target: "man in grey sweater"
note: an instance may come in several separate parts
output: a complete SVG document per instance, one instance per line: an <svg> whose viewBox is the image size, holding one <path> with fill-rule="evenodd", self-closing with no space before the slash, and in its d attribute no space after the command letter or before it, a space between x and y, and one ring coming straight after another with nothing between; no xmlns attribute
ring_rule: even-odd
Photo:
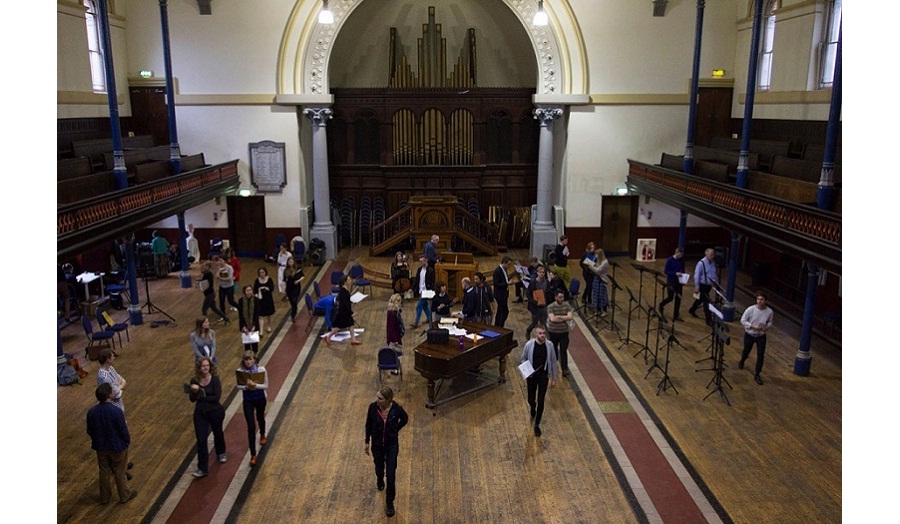
<svg viewBox="0 0 900 524"><path fill-rule="evenodd" d="M741 370L754 344L757 348L757 356L754 379L758 385L763 385L760 375L763 364L766 345L766 332L772 326L774 314L771 308L767 307L767 296L759 290L756 294L756 304L747 308L741 318L741 323L745 330L744 341L744 348L738 366Z"/></svg>

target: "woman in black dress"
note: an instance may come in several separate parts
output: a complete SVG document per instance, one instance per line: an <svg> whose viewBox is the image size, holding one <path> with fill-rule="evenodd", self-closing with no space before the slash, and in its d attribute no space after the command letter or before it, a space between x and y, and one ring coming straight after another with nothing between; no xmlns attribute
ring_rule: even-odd
<svg viewBox="0 0 900 524"><path fill-rule="evenodd" d="M298 304L301 292L301 283L304 277L303 271L297 264L293 257L289 257L283 270L283 279L285 283L285 293L290 303L291 307L290 319L294 323L297 312Z"/></svg>
<svg viewBox="0 0 900 524"><path fill-rule="evenodd" d="M326 345L331 346L331 337L340 331L345 330L349 330L351 341L351 345L361 345L362 343L357 340L355 331L352 307L349 290L350 280L346 274L341 277L339 290L336 301L335 317L332 323L333 327L331 331L325 336Z"/></svg>
<svg viewBox="0 0 900 524"><path fill-rule="evenodd" d="M258 278L254 281L253 288L254 292L259 300L259 331L261 337L264 331L270 333L272 330L270 325L271 317L275 312L274 294L275 290L275 283L268 275L267 269L261 266L258 270Z"/></svg>

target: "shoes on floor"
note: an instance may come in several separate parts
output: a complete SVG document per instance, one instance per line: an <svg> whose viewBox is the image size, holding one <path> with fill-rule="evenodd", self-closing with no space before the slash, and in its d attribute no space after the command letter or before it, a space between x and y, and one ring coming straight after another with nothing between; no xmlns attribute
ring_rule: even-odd
<svg viewBox="0 0 900 524"><path fill-rule="evenodd" d="M325 337L324 340L326 344L326 346L331 347L332 345L332 343L328 337Z"/></svg>
<svg viewBox="0 0 900 524"><path fill-rule="evenodd" d="M569 371L567 369L563 369L562 372L562 376L565 377L569 376Z"/></svg>
<svg viewBox="0 0 900 524"><path fill-rule="evenodd" d="M689 310L689 314L694 317L697 318L699 318L695 310Z"/></svg>
<svg viewBox="0 0 900 524"><path fill-rule="evenodd" d="M124 504L135 498L137 495L137 491L133 489L132 489L130 494L125 500L121 500L119 504Z"/></svg>
<svg viewBox="0 0 900 524"><path fill-rule="evenodd" d="M362 345L362 342L356 341L351 341L351 345Z"/></svg>
<svg viewBox="0 0 900 524"><path fill-rule="evenodd" d="M760 376L759 375L755 375L754 378L755 382L759 385L763 385L763 382Z"/></svg>
<svg viewBox="0 0 900 524"><path fill-rule="evenodd" d="M385 488L385 484L384 480L379 478L377 481L376 488L377 486L378 491L383 491Z"/></svg>
<svg viewBox="0 0 900 524"><path fill-rule="evenodd" d="M530 416L532 420L536 417L536 408L534 407L532 407L530 411Z"/></svg>
<svg viewBox="0 0 900 524"><path fill-rule="evenodd" d="M202 478L207 476L208 474L209 473L198 469L194 472L192 474L193 477L198 478Z"/></svg>
<svg viewBox="0 0 900 524"><path fill-rule="evenodd" d="M676 316L671 320L675 321L679 321L683 322L684 321L682 317L678 316Z"/></svg>
<svg viewBox="0 0 900 524"><path fill-rule="evenodd" d="M219 463L223 463L227 462L227 455L223 453L218 455L217 459Z"/></svg>
<svg viewBox="0 0 900 524"><path fill-rule="evenodd" d="M230 309L230 311L238 311L238 309L236 307L232 306L228 309Z"/></svg>
<svg viewBox="0 0 900 524"><path fill-rule="evenodd" d="M131 473L126 472L126 479L129 481L131 481L133 477Z"/></svg>
<svg viewBox="0 0 900 524"><path fill-rule="evenodd" d="M249 465L252 467L256 465L257 461L257 457L256 455L252 455L249 461Z"/></svg>
<svg viewBox="0 0 900 524"><path fill-rule="evenodd" d="M743 369L744 367L744 363L745 361L743 359L739 361L738 366L739 369Z"/></svg>
<svg viewBox="0 0 900 524"><path fill-rule="evenodd" d="M385 509L385 513L387 517L393 517L395 514L395 510L393 504L387 504Z"/></svg>
<svg viewBox="0 0 900 524"><path fill-rule="evenodd" d="M539 426L535 425L534 428L534 432L535 436L540 437L541 437L542 433L542 432Z"/></svg>
<svg viewBox="0 0 900 524"><path fill-rule="evenodd" d="M272 328L271 327L267 327L266 330L269 334L270 333L272 332Z"/></svg>
<svg viewBox="0 0 900 524"><path fill-rule="evenodd" d="M419 324L418 322L413 322L415 323L411 326L414 328L417 328Z"/></svg>
<svg viewBox="0 0 900 524"><path fill-rule="evenodd" d="M219 323L223 322L227 319L219 318L214 322Z"/></svg>
<svg viewBox="0 0 900 524"><path fill-rule="evenodd" d="M263 433L260 437L259 442L260 446L263 446L267 444L267 439L265 435Z"/></svg>
<svg viewBox="0 0 900 524"><path fill-rule="evenodd" d="M133 462L129 462L127 465L126 469L129 470L130 470L134 467L134 463Z"/></svg>

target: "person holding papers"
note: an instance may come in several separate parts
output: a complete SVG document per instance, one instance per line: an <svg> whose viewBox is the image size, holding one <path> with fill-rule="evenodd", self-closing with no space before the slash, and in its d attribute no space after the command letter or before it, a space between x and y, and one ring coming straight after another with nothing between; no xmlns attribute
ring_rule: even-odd
<svg viewBox="0 0 900 524"><path fill-rule="evenodd" d="M250 455L250 466L255 466L257 461L256 438L256 430L258 422L260 436L259 441L260 448L267 443L265 413L267 401L266 392L268 385L268 376L264 367L257 364L254 351L245 351L241 364L237 371L237 388L242 391L243 399L243 411L247 424Z"/></svg>
<svg viewBox="0 0 900 524"><path fill-rule="evenodd" d="M208 437L211 430L214 437L214 444L218 462L224 464L227 460L225 438L223 428L223 424L225 416L225 408L220 402L222 391L221 381L217 375L217 369L209 357L203 357L195 363L195 375L190 381L190 400L195 403L193 418L197 445L198 468L192 475L196 478L202 478L208 475L209 471L208 465L209 459Z"/></svg>
<svg viewBox="0 0 900 524"><path fill-rule="evenodd" d="M528 301L528 309L531 314L531 322L526 329L526 339L530 339L532 330L539 324L545 324L547 316L546 312L547 300L547 294L549 290L549 283L546 277L546 267L542 266L537 266L535 276L530 282L526 293Z"/></svg>
<svg viewBox="0 0 900 524"><path fill-rule="evenodd" d="M242 339L246 338L248 341L244 343L244 349L252 351L255 353L258 351L259 321L260 309L259 300L254 293L254 288L250 284L243 287L243 294L238 303L239 327L242 335ZM249 341L251 338L251 333L256 333L256 342Z"/></svg>
<svg viewBox="0 0 900 524"><path fill-rule="evenodd" d="M341 330L348 330L350 335L351 345L361 345L362 343L357 340L355 329L353 327L355 324L353 316L351 297L349 290L350 282L348 275L344 274L340 280L340 287L335 304L337 308L331 331L324 336L327 347L332 345L331 338Z"/></svg>
<svg viewBox="0 0 900 524"><path fill-rule="evenodd" d="M681 302L683 285L680 279L685 275L685 263L683 259L684 249L678 246L673 255L667 258L664 270L666 277L666 289L667 295L665 299L659 303L659 310L660 316L664 317L664 306L674 300L674 306L673 321L681 321L680 312L680 306Z"/></svg>
<svg viewBox="0 0 900 524"><path fill-rule="evenodd" d="M709 307L710 302L709 293L714 287L718 287L718 279L716 266L714 261L715 251L711 248L707 248L703 258L698 261L695 267L694 278L694 287L696 299L689 309L689 313L694 317L698 317L696 310L701 306L705 316L706 325L712 326L712 319Z"/></svg>
<svg viewBox="0 0 900 524"><path fill-rule="evenodd" d="M594 276L592 287L592 294L591 298L592 302L601 313L601 316L605 315L609 305L607 284L609 283L609 279L608 272L610 264L602 248L597 248L594 253L596 260L591 269Z"/></svg>
<svg viewBox="0 0 900 524"><path fill-rule="evenodd" d="M424 312L425 317L430 324L432 320L430 302L434 294L435 272L433 267L429 266L427 258L424 255L420 257L420 266L416 271L413 287L415 293L419 298L417 303L414 323L412 327L417 327L421 316Z"/></svg>
<svg viewBox="0 0 900 524"><path fill-rule="evenodd" d="M271 317L275 312L274 294L275 290L275 285L272 279L268 275L268 270L264 267L258 268L258 277L253 284L253 289L259 300L259 332L261 336L263 331L270 332L272 330L270 325Z"/></svg>
<svg viewBox="0 0 900 524"><path fill-rule="evenodd" d="M544 408L544 403L548 384L552 387L556 387L557 367L557 361L554 346L546 337L546 330L543 324L538 324L533 328L535 337L527 342L524 347L521 360L523 364L528 361L533 372L526 377L527 389L527 400L530 407L531 418L534 423L534 434L539 437L542 435L540 424Z"/></svg>
<svg viewBox="0 0 900 524"><path fill-rule="evenodd" d="M439 281L434 284L437 292L431 303L431 307L432 313L438 317L439 319L451 316L450 306L455 302L449 295L446 282Z"/></svg>

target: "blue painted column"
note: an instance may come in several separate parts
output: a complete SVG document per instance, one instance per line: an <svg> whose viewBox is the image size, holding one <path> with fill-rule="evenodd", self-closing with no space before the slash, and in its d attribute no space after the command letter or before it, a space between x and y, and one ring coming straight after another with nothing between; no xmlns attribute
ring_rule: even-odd
<svg viewBox="0 0 900 524"><path fill-rule="evenodd" d="M693 174L693 152L696 129L696 119L699 91L699 76L702 36L705 0L698 0L695 30L695 37L691 84L691 98L689 106L689 117L687 133L687 139L684 158L683 171L689 174ZM680 241L679 246L684 248L684 243Z"/></svg>
<svg viewBox="0 0 900 524"><path fill-rule="evenodd" d="M167 0L159 0L165 74L168 124L170 143L170 163L173 176L178 176L181 172L180 147L178 142L177 123L175 110L174 87L171 62L171 51L167 7ZM187 246L185 234L186 226L184 213L180 211L177 215L179 229L177 242L179 246L181 270L180 277L181 288L188 289L193 286L189 272L189 264L187 258Z"/></svg>
<svg viewBox="0 0 900 524"><path fill-rule="evenodd" d="M836 192L834 185L834 171L838 130L840 120L842 97L842 26L838 38L830 109L826 135L825 149L820 180L818 187L817 203L819 209L834 211L835 206Z"/></svg>
<svg viewBox="0 0 900 524"><path fill-rule="evenodd" d="M821 175L818 190L817 207L824 210L833 211L835 206L836 192L834 185L834 173L838 128L841 110L842 96L842 27L839 34L832 88L832 94ZM799 376L808 376L810 372L812 359L810 351L820 268L808 263L808 270L806 296L801 329L800 343L794 363L794 373Z"/></svg>
<svg viewBox="0 0 900 524"><path fill-rule="evenodd" d="M728 276L725 291L725 301L722 308L723 320L729 322L735 319L734 291L736 286L737 264L737 259L740 246L740 236L735 232L731 232L731 238L730 255L728 261Z"/></svg>
<svg viewBox="0 0 900 524"><path fill-rule="evenodd" d="M97 0L98 16L100 27L101 44L103 48L103 53L107 90L107 95L110 118L111 133L113 142L114 176L117 190L128 188L127 172L125 167L118 107L112 46L109 28L107 0Z"/></svg>
<svg viewBox="0 0 900 524"><path fill-rule="evenodd" d="M754 16L751 39L751 44L747 77L746 96L742 130L736 186L743 189L747 189L749 185L748 164L752 118L757 81L759 52L759 45L762 22L763 0L755 0Z"/></svg>
<svg viewBox="0 0 900 524"><path fill-rule="evenodd" d="M143 324L143 320L140 302L139 292L137 282L137 269L135 261L134 234L133 233L126 235L125 242L125 248L126 270L128 281L130 303L128 310L131 325L139 325Z"/></svg>

